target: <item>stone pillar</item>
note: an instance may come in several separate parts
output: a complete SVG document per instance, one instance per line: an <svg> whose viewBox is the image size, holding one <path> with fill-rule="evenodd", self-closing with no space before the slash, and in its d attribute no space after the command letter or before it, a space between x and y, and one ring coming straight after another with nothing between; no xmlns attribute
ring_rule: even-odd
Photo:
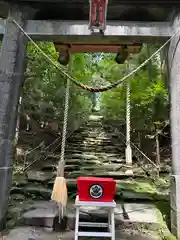
<svg viewBox="0 0 180 240"><path fill-rule="evenodd" d="M25 23L24 12L17 6L12 5L9 11L9 16L6 23L5 31L2 44L0 58L0 222L1 224L6 212L8 205L9 192L11 187L12 177L13 153L13 143L15 132L16 123L17 117L17 111L20 92L20 89L22 85L22 81L24 74L24 64L25 46L26 41L23 35L17 27L12 21L11 17L14 18L22 27Z"/></svg>
<svg viewBox="0 0 180 240"><path fill-rule="evenodd" d="M168 58L169 72L170 96L171 108L170 119L171 125L172 147L172 165L171 188L171 230L174 235L180 240L180 32L176 37L172 39L169 47ZM174 19L172 28L174 33L180 30L180 13L178 17L177 15Z"/></svg>

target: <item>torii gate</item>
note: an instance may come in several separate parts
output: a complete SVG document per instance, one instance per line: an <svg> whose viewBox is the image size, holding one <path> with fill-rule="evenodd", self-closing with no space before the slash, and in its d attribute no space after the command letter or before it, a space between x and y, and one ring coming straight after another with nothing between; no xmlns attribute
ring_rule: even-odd
<svg viewBox="0 0 180 240"><path fill-rule="evenodd" d="M88 26L88 22L84 21L35 20L27 13L34 12L24 6L10 4L10 6L4 1L0 3L0 14L5 18L0 21L0 35L3 40L1 49L0 62L0 222L1 222L7 209L7 203L9 195L9 191L11 186L12 172L13 144L17 114L17 109L20 91L23 84L24 77L25 63L24 59L26 50L27 39L12 21L11 17L15 19L33 39L41 41L68 42L77 46L82 45L88 45L96 47L98 43L104 46L104 48L108 49L110 42L116 50L121 48L120 44L136 42L148 42L152 43L163 42L170 38L179 28L180 20L180 12L173 13L171 6L173 1L169 1L168 15L169 21L158 22L136 21L107 21L107 28L103 37L99 36L91 35ZM179 34L170 42L168 54L169 76L171 103L171 121L172 143L172 166L173 168L171 186L171 221L172 231L180 240L180 153L179 149L180 143L180 55L180 49ZM63 7L65 3L61 0L56 3ZM43 4L32 5L38 8L45 4L45 0ZM73 11L76 11L73 4ZM109 3L111 14L111 4ZM121 7L126 5L122 3ZM7 19L7 10L9 17Z"/></svg>

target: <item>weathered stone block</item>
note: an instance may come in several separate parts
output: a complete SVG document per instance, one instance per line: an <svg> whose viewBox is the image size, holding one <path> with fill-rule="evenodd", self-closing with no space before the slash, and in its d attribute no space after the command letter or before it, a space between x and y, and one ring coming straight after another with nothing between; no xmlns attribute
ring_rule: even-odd
<svg viewBox="0 0 180 240"><path fill-rule="evenodd" d="M1 187L0 192L1 190L0 199L0 220L2 220L3 219L8 207L8 202L10 186L11 186L11 181L12 169L10 168L8 169L0 169L0 179Z"/></svg>
<svg viewBox="0 0 180 240"><path fill-rule="evenodd" d="M28 170L27 175L28 180L33 181L45 182L46 181L51 180L53 176L54 176L56 175L52 172L35 171L34 171L29 171Z"/></svg>
<svg viewBox="0 0 180 240"><path fill-rule="evenodd" d="M179 188L180 184L180 175L173 175L175 176L171 176L171 185L170 190L171 188L171 195L170 193L171 199L170 203L171 205L171 229L172 233L176 236L180 236L180 192Z"/></svg>
<svg viewBox="0 0 180 240"><path fill-rule="evenodd" d="M41 202L37 204L35 204L31 207L36 208L23 214L22 218L22 222L27 225L41 227L45 227L50 229L54 229L56 231L65 230L66 228L66 221L67 223L66 217L59 222L59 210L57 205L53 202Z"/></svg>
<svg viewBox="0 0 180 240"><path fill-rule="evenodd" d="M15 25L12 20L12 18L19 22L20 26L24 24L24 17L26 13L22 11L19 6L15 5L10 5L9 10L9 17L6 22L3 41L2 43L0 59L0 167L6 167L0 170L0 223L3 218L7 208L9 193L10 188L12 179L12 169L7 168L12 166L13 152L13 141L15 133L17 115L18 101L19 103L20 88L22 85L22 78L24 74L24 64L23 57L25 53L25 37ZM21 46L19 49L19 45Z"/></svg>

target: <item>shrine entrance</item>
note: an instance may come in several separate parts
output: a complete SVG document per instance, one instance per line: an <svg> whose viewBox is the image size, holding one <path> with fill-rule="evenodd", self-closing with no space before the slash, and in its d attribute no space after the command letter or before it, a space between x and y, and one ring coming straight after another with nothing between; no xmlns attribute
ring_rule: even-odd
<svg viewBox="0 0 180 240"><path fill-rule="evenodd" d="M179 195L180 181L180 153L179 149L180 141L180 109L179 105L180 101L180 82L179 77L180 71L179 62L180 56L179 31L179 13L173 14L170 8L169 13L169 21L155 21L151 22L147 21L125 21L115 20L106 22L106 15L108 11L106 1L102 1L100 8L98 22L95 16L96 11L93 6L94 2L92 1L91 9L90 26L88 21L80 21L73 20L69 21L51 20L35 20L29 17L27 8L19 5L8 5L8 16L0 20L0 35L2 39L2 43L0 59L0 155L0 220L1 222L6 212L12 176L13 142L16 124L17 112L20 90L23 85L24 78L26 46L28 40L27 36L36 41L53 41L56 48L60 55L59 62L64 65L68 65L68 57L62 58L63 53L76 52L117 52L116 62L121 63L125 61L129 53L136 53L140 51L142 43L160 43L163 45L166 41L166 46L167 58L169 69L169 76L171 103L171 121L172 143L172 164L173 168L171 188L171 220L172 232L180 239L180 199ZM98 33L95 32L98 28Z"/></svg>

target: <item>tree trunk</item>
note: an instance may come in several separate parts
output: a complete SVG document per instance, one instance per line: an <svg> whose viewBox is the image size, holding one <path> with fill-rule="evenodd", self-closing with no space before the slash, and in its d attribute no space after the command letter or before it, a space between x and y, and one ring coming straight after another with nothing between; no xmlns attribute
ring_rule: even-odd
<svg viewBox="0 0 180 240"><path fill-rule="evenodd" d="M153 80L152 73L152 61L151 59L148 63L148 72L149 80L152 81ZM147 44L146 46L147 54L147 58L151 57L150 56L150 44Z"/></svg>
<svg viewBox="0 0 180 240"><path fill-rule="evenodd" d="M160 149L159 142L159 138L158 129L156 132L156 162L157 166L159 166L160 169Z"/></svg>

